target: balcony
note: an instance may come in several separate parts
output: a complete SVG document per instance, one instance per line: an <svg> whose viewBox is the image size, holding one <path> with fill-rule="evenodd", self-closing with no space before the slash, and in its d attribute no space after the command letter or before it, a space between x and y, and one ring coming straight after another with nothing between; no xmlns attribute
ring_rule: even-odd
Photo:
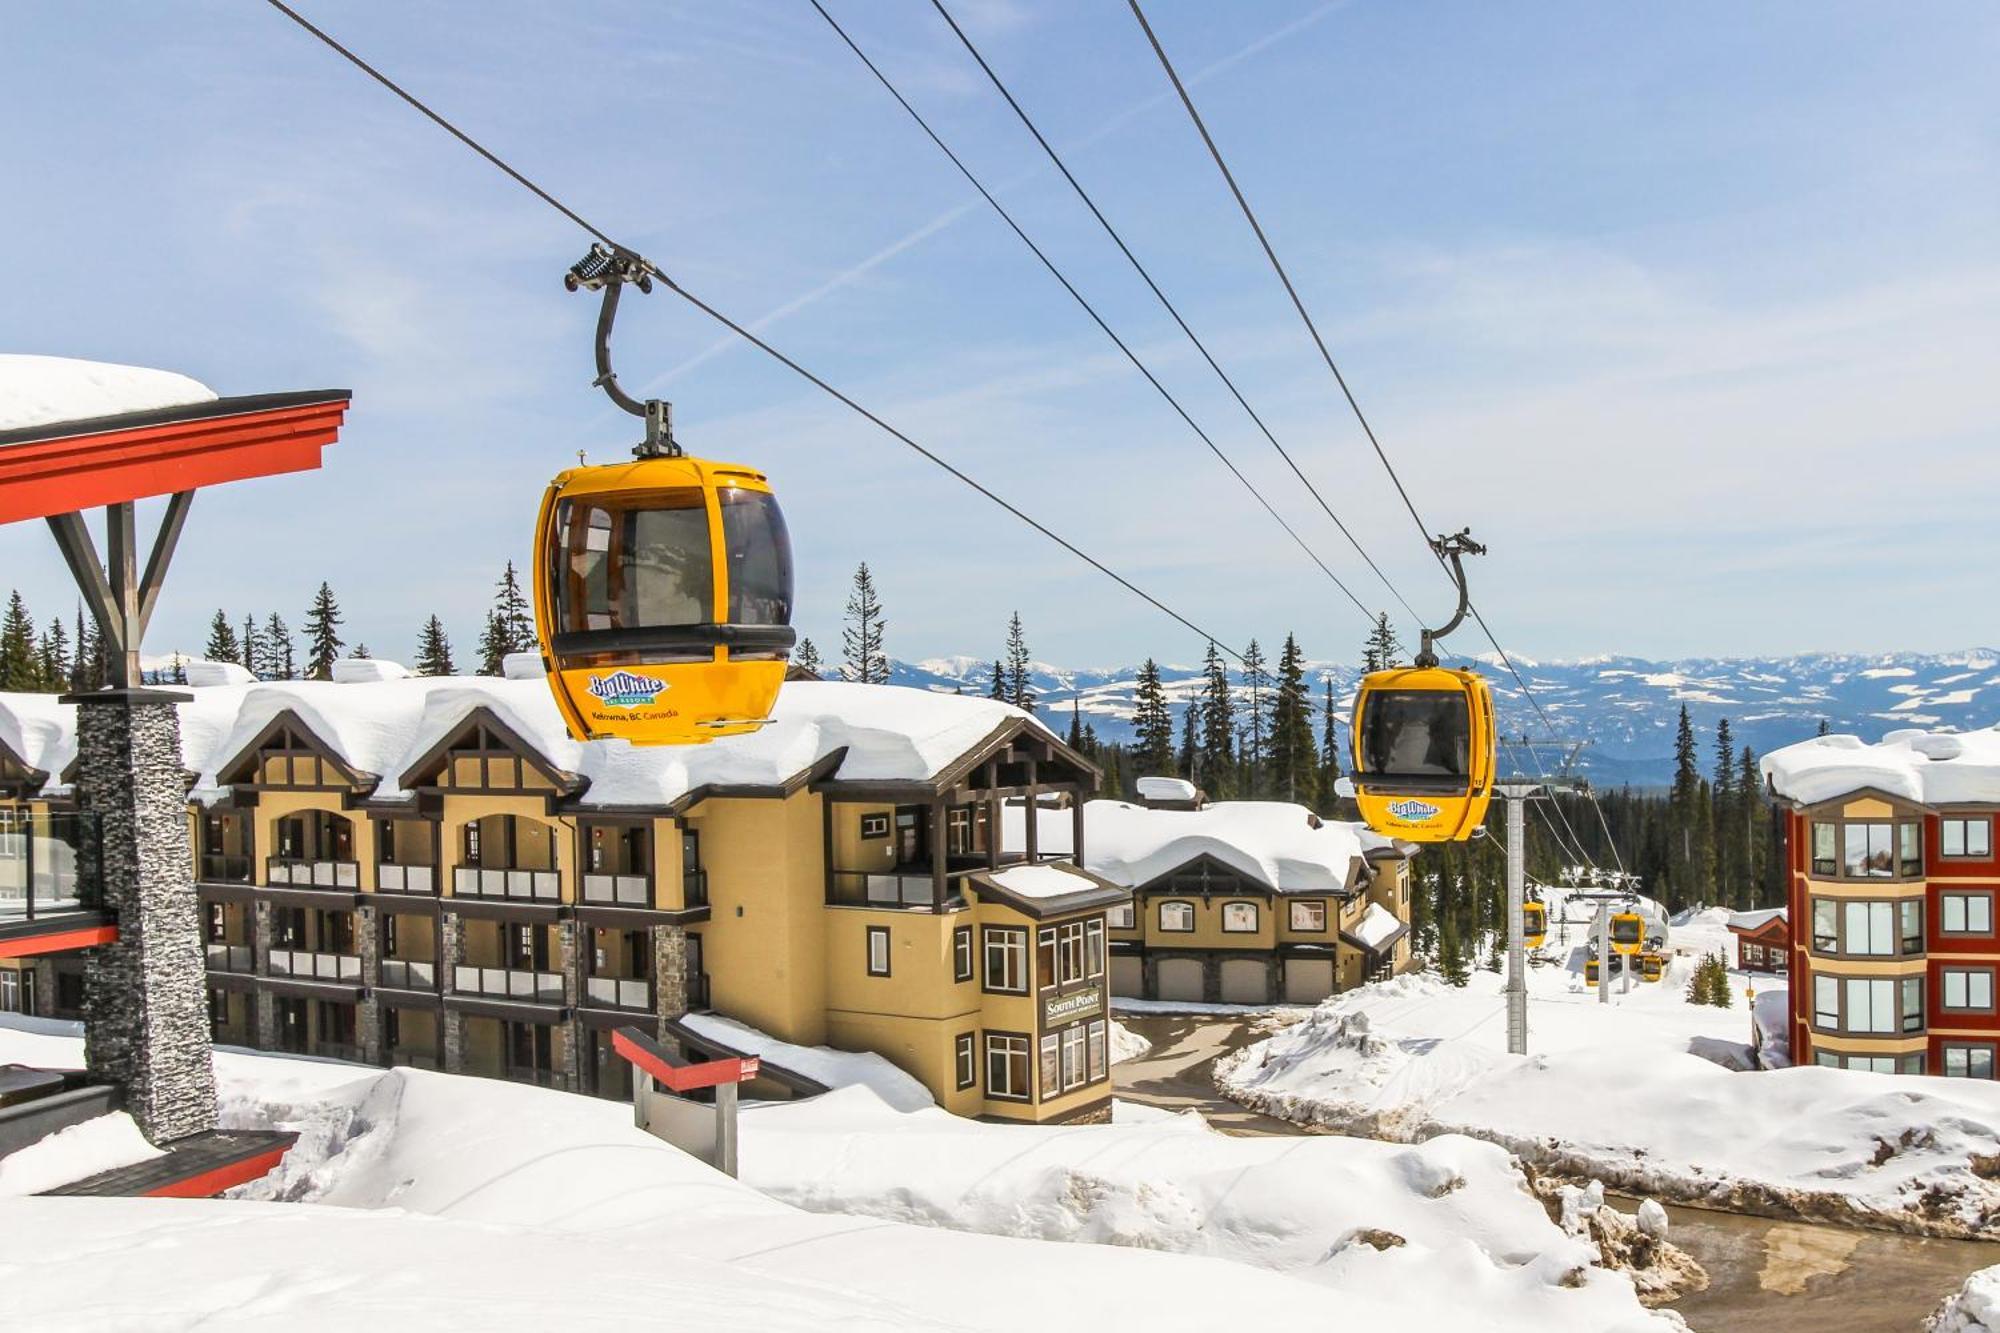
<svg viewBox="0 0 2000 1333"><path fill-rule="evenodd" d="M434 960L383 959L379 964L378 985L385 988L419 991L436 991L438 983L438 966Z"/></svg>
<svg viewBox="0 0 2000 1333"><path fill-rule="evenodd" d="M554 903L561 901L560 876L556 871L539 871L459 867L454 870L454 893L460 896Z"/></svg>
<svg viewBox="0 0 2000 1333"><path fill-rule="evenodd" d="M94 870L101 833L99 816L93 813L35 814L9 810L0 812L0 923L34 921L37 916L96 910L100 905L100 885Z"/></svg>
<svg viewBox="0 0 2000 1333"><path fill-rule="evenodd" d="M211 942L205 945L206 969L210 971L247 974L254 971L254 952L251 946Z"/></svg>
<svg viewBox="0 0 2000 1333"><path fill-rule="evenodd" d="M361 961L358 955L315 952L285 949L273 949L269 959L269 973L273 976L337 982L358 985L361 981Z"/></svg>
<svg viewBox="0 0 2000 1333"><path fill-rule="evenodd" d="M267 859L267 885L274 886L349 889L359 889L359 864L349 861L313 860L273 857Z"/></svg>
<svg viewBox="0 0 2000 1333"><path fill-rule="evenodd" d="M589 977L585 982L586 999L593 1007L611 1009L624 1009L650 1012L653 1008L653 983L646 979L626 979L606 977Z"/></svg>
<svg viewBox="0 0 2000 1333"><path fill-rule="evenodd" d="M380 891L399 893L434 895L437 891L437 879L434 867L426 865L404 865L384 863L377 866L377 886Z"/></svg>
<svg viewBox="0 0 2000 1333"><path fill-rule="evenodd" d="M928 868L875 872L837 870L832 873L832 901L835 905L892 908L931 908L933 904L933 878ZM945 898L947 906L961 901L964 895L962 881L973 870L955 870L947 875Z"/></svg>
<svg viewBox="0 0 2000 1333"><path fill-rule="evenodd" d="M198 877L204 883L251 883L253 870L253 858L246 854L218 853L204 853L198 859Z"/></svg>
<svg viewBox="0 0 2000 1333"><path fill-rule="evenodd" d="M583 898L586 903L638 907L650 907L652 903L652 882L649 876L602 874L590 873L583 876Z"/></svg>
<svg viewBox="0 0 2000 1333"><path fill-rule="evenodd" d="M709 905L709 897L706 870L683 870L683 887L684 905L688 908L705 907Z"/></svg>
<svg viewBox="0 0 2000 1333"><path fill-rule="evenodd" d="M459 994L476 995L546 1004L561 1004L564 999L563 979L559 973L461 965L453 969L454 990Z"/></svg>

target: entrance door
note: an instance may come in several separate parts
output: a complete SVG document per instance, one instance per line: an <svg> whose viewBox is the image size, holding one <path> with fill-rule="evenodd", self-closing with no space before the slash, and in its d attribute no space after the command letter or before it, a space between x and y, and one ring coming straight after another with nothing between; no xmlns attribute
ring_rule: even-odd
<svg viewBox="0 0 2000 1333"><path fill-rule="evenodd" d="M925 808L918 806L898 807L895 815L897 848L897 863L899 867L918 866L925 862Z"/></svg>

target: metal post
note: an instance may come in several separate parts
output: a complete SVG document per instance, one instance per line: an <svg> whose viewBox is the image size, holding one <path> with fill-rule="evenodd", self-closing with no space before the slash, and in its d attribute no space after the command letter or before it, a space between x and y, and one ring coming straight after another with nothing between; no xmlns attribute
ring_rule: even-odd
<svg viewBox="0 0 2000 1333"><path fill-rule="evenodd" d="M739 1088L736 1082L724 1082L715 1086L716 1139L716 1169L733 1178L738 1175L738 1112Z"/></svg>
<svg viewBox="0 0 2000 1333"><path fill-rule="evenodd" d="M1527 997L1525 983L1525 948L1522 920L1525 902L1525 802L1532 788L1519 785L1510 785L1501 789L1507 804L1507 859L1508 969L1506 985L1508 1049L1511 1054L1527 1054Z"/></svg>
<svg viewBox="0 0 2000 1333"><path fill-rule="evenodd" d="M1595 929L1597 937L1597 953L1599 964L1598 996L1600 1004L1609 1004L1609 959L1611 955L1609 928L1610 911L1608 903L1600 902Z"/></svg>

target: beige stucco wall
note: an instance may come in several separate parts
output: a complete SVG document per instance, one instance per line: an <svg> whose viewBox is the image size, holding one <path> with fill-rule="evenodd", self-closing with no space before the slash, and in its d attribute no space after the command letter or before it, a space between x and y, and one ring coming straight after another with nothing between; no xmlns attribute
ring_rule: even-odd
<svg viewBox="0 0 2000 1333"><path fill-rule="evenodd" d="M712 918L700 928L705 967L712 980L711 1002L717 1010L795 1044L821 1044L827 1039L826 1012L827 944L821 797L802 790L785 799L723 798L701 802L687 813L686 822L698 832L709 885Z"/></svg>

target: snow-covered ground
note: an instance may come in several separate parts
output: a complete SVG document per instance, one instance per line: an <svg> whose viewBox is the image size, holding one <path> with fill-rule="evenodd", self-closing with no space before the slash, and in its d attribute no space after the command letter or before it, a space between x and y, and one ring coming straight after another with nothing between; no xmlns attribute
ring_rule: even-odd
<svg viewBox="0 0 2000 1333"><path fill-rule="evenodd" d="M1014 1329L1024 1321L1055 1328L1301 1327L1324 1323L1333 1308L1346 1328L1616 1329L1678 1326L1672 1316L1646 1313L1625 1276L1590 1266L1595 1250L1551 1224L1502 1150L1462 1138L1409 1147L1338 1139L1229 1139L1188 1118L1145 1116L1103 1127L1048 1129L963 1122L934 1108L900 1112L860 1083L812 1101L746 1109L742 1149L746 1181L731 1181L633 1128L627 1106L490 1080L221 1051L216 1065L228 1122L296 1127L303 1136L277 1175L235 1202L0 1198L8 1277L0 1286L0 1328L411 1327L499 1329L573 1327L592 1320L680 1329L712 1321L753 1328ZM48 1025L0 1025L0 1060L73 1065L80 1042Z"/></svg>
<svg viewBox="0 0 2000 1333"><path fill-rule="evenodd" d="M1970 1275L1958 1291L1947 1298L1924 1324L1928 1333L2000 1333L2000 1265L1980 1270Z"/></svg>
<svg viewBox="0 0 2000 1333"><path fill-rule="evenodd" d="M1502 976L1479 970L1462 990L1427 975L1407 975L1336 996L1300 1022L1218 1064L1217 1079L1226 1094L1258 1111L1406 1142L1444 1133L1468 1133L1503 1144L1530 1162L1599 1179L1637 1193L1783 1216L1818 1217L1941 1234L2000 1238L2000 1138L2000 1085L1814 1068L1743 1072L1753 1039L1746 983L1763 995L1783 988L1772 978L1732 972L1732 1008L1689 1005L1684 998L1688 976L1701 953L1733 955L1721 912L1711 911L1673 926L1673 945L1682 950L1662 984L1612 982L1612 1004L1602 1005L1581 980L1580 934L1544 950L1562 961L1530 969L1529 1056L1507 1055Z"/></svg>

